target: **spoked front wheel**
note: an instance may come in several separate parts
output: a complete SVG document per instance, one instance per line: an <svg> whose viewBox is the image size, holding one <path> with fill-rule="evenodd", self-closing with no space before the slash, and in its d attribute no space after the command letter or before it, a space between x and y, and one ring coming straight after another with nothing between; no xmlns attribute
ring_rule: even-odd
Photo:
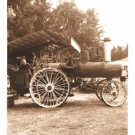
<svg viewBox="0 0 135 135"><path fill-rule="evenodd" d="M69 94L70 87L69 82L65 74L61 71L54 68L45 68L41 70L40 70L35 74L31 80L30 85L30 93L33 100L40 106L46 108L51 108L59 106L65 102Z"/></svg>
<svg viewBox="0 0 135 135"><path fill-rule="evenodd" d="M99 99L102 101L103 101L101 95L101 91L103 87L107 82L107 79L105 79L101 80L99 83L98 81L97 88L99 90L96 91L96 95L98 98Z"/></svg>
<svg viewBox="0 0 135 135"><path fill-rule="evenodd" d="M110 81L106 83L103 87L101 91L101 96L105 104L110 105L108 106L116 107L120 106L125 103L125 102L127 98L127 90L125 86L120 82L116 81Z"/></svg>

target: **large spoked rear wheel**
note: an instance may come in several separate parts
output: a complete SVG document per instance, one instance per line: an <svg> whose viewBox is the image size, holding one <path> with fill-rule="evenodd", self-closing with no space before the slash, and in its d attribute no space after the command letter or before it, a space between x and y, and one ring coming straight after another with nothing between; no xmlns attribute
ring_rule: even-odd
<svg viewBox="0 0 135 135"><path fill-rule="evenodd" d="M99 83L98 81L97 88L99 90L96 91L96 95L98 98L99 99L102 101L103 101L101 95L101 91L103 87L107 82L107 79L105 79L101 80Z"/></svg>
<svg viewBox="0 0 135 135"><path fill-rule="evenodd" d="M110 105L108 106L116 107L120 106L125 103L125 102L127 98L127 90L125 86L120 82L116 81L110 81L106 83L101 91L101 96L105 104Z"/></svg>
<svg viewBox="0 0 135 135"><path fill-rule="evenodd" d="M70 87L69 82L65 74L61 71L54 68L45 68L41 70L40 70L35 74L31 80L30 85L30 93L33 100L40 106L46 108L51 108L59 106L65 102L69 94Z"/></svg>

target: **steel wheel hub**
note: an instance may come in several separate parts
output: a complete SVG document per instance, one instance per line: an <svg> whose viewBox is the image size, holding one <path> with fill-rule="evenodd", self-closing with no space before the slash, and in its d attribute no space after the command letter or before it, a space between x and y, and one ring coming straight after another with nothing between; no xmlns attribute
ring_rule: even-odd
<svg viewBox="0 0 135 135"><path fill-rule="evenodd" d="M112 92L111 95L116 96L117 96L117 92Z"/></svg>
<svg viewBox="0 0 135 135"><path fill-rule="evenodd" d="M52 83L48 83L45 87L45 90L49 92L52 92L54 89L54 85Z"/></svg>

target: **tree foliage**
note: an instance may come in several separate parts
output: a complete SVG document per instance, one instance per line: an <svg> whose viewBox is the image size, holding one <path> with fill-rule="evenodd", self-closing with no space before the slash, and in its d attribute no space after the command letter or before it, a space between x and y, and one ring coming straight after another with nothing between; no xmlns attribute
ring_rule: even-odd
<svg viewBox="0 0 135 135"><path fill-rule="evenodd" d="M25 35L33 32L45 29L53 30L53 31L57 32L74 37L81 47L90 50L92 47L93 49L91 52L94 56L93 51L98 55L102 52L103 48L102 41L101 43L100 36L103 32L102 27L98 24L99 22L98 15L94 9L88 9L88 10L84 12L78 9L74 2L73 1L69 2L61 2L55 9L51 10L51 5L44 0L8 0L8 41L11 41L17 38L25 36Z"/></svg>
<svg viewBox="0 0 135 135"><path fill-rule="evenodd" d="M74 37L79 44L84 47L84 44L88 47L96 45L96 46L100 44L100 34L104 32L100 28L98 22L99 22L98 15L96 14L94 9L88 9L88 10L84 12L78 9L75 4L74 2L62 2L57 8L52 11L49 22L50 29L51 29L55 31L69 35Z"/></svg>
<svg viewBox="0 0 135 135"><path fill-rule="evenodd" d="M13 0L8 0L8 41L14 40L14 39L25 36L25 35L33 32L36 31L44 29L46 26L45 22L49 15L50 11L50 5L44 0L18 0L20 1L16 0L12 1Z"/></svg>
<svg viewBox="0 0 135 135"><path fill-rule="evenodd" d="M111 51L111 55L112 61L114 61L122 59L128 57L128 45L125 47L120 46L114 47L113 48Z"/></svg>

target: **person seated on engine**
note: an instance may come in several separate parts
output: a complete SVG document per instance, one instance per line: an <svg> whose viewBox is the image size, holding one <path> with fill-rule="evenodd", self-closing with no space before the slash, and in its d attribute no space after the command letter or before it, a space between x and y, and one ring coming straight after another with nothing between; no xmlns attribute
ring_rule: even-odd
<svg viewBox="0 0 135 135"><path fill-rule="evenodd" d="M38 56L34 53L36 52L32 52L33 57L32 64L33 68L35 68L36 67L36 63L38 59Z"/></svg>
<svg viewBox="0 0 135 135"><path fill-rule="evenodd" d="M31 79L32 78L31 67L29 63L28 64L26 60L23 56L22 58L21 60L21 64L18 70L27 70L29 74L29 78Z"/></svg>

